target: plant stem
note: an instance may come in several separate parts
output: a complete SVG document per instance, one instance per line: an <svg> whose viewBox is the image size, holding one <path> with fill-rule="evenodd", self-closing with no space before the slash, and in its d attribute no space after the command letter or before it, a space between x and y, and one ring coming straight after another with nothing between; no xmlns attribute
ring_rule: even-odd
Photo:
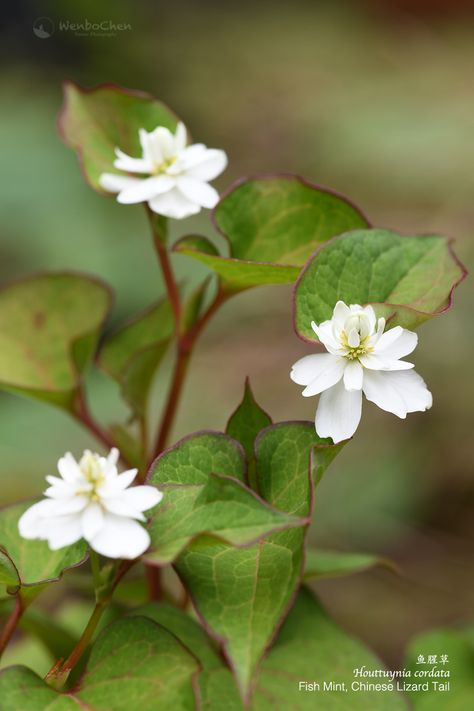
<svg viewBox="0 0 474 711"><path fill-rule="evenodd" d="M52 680L55 688L59 688L64 684L72 670L78 662L89 645L96 630L98 624L104 612L111 600L114 592L119 582L135 561L123 561L111 585L108 595L97 601L85 629L73 650L57 671Z"/></svg>
<svg viewBox="0 0 474 711"><path fill-rule="evenodd" d="M95 551L91 549L89 555L93 577L94 589L96 593L96 600L98 600L98 592L102 585L101 576L99 555Z"/></svg>
<svg viewBox="0 0 474 711"><path fill-rule="evenodd" d="M145 565L145 571L147 580L150 599L156 601L161 599L163 594L163 588L161 578L161 568L151 565Z"/></svg>
<svg viewBox="0 0 474 711"><path fill-rule="evenodd" d="M3 653L17 627L19 621L24 611L23 605L19 594L17 594L15 600L15 604L11 613L0 636L0 658Z"/></svg>

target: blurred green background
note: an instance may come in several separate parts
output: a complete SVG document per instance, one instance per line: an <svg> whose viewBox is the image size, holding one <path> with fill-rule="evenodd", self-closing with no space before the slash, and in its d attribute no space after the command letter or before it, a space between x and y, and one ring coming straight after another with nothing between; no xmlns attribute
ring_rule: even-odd
<svg viewBox="0 0 474 711"><path fill-rule="evenodd" d="M0 279L4 282L35 270L69 268L91 272L112 284L117 294L111 326L137 311L164 291L141 208L124 207L93 193L82 179L74 154L59 141L54 121L61 102L61 81L67 77L87 86L110 81L154 93L181 116L197 140L227 150L231 165L217 183L222 189L242 175L288 170L348 195L378 225L407 233L440 232L456 238L456 251L468 268L473 259L474 191L474 41L471 2L315 2L241 2L208 0L134 3L130 0L22 3L3 9L0 133L1 177ZM366 403L362 424L355 439L330 469L317 493L313 540L324 547L378 552L397 561L401 576L382 569L340 580L320 582L315 586L334 618L368 642L389 664L398 665L405 644L417 631L474 618L474 479L472 475L472 436L474 388L470 357L474 346L472 290L469 281L456 293L454 310L422 327L414 362L435 396L432 411L402 421ZM309 350L292 331L290 288L267 288L242 294L224 307L199 343L174 432L174 439L201 427L222 429L240 399L245 375L249 375L258 400L276 420L313 418L316 399L303 399L288 375L290 365ZM89 435L59 412L40 404L0 394L0 500L5 503L40 493L60 454L96 445ZM89 384L95 412L110 423L125 416L116 391L104 376L92 375ZM59 29L59 20L81 20L130 23L131 30L85 36ZM197 230L213 236L207 213L175 225L175 237ZM38 15L52 19L56 30L47 40L35 37L31 28ZM188 258L176 256L176 269L192 282L205 272ZM154 401L157 415L166 380L159 376Z"/></svg>

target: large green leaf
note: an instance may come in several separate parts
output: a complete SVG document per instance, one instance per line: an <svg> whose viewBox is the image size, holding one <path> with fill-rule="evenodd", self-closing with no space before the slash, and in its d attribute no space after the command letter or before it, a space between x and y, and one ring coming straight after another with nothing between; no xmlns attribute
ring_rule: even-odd
<svg viewBox="0 0 474 711"><path fill-rule="evenodd" d="M165 299L121 327L114 333L106 339L99 353L98 365L120 384L124 398L131 406L135 413L141 416L145 414L148 397L155 373L166 351L174 332L174 323L172 311L169 302Z"/></svg>
<svg viewBox="0 0 474 711"><path fill-rule="evenodd" d="M158 126L163 126L171 130L175 130L177 118L165 105L145 93L135 92L111 85L103 85L91 90L83 89L68 81L64 88L64 103L59 119L59 126L61 134L66 143L76 151L86 178L92 188L101 193L106 193L99 185L100 175L105 172L119 172L114 170L113 163L115 158L114 149L118 147L127 154L141 158L141 150L139 140L139 128L151 131Z"/></svg>
<svg viewBox="0 0 474 711"><path fill-rule="evenodd" d="M474 630L472 626L471 631L460 628L446 628L423 633L411 640L407 653L406 666L411 671L414 681L428 682L428 690L420 690L408 691L415 711L462 711L472 707L474 696ZM423 678L419 677L415 678L413 674L433 669L441 671L445 676ZM450 688L435 686L435 682L440 685L448 682ZM429 656L434 657L436 661L430 660Z"/></svg>
<svg viewBox="0 0 474 711"><path fill-rule="evenodd" d="M341 300L347 303L373 304L378 315L390 319L390 327L398 324L411 330L427 319L446 309L450 305L453 289L465 277L465 271L454 255L447 240L439 236L404 236L385 230L374 229L353 231L340 236L320 248L304 269L297 283L295 291L295 328L304 339L315 340L315 335L311 327L311 321L318 323L330 318L336 302Z"/></svg>
<svg viewBox="0 0 474 711"><path fill-rule="evenodd" d="M152 483L165 493L163 503L149 521L148 527L152 541L151 547L145 557L147 562L163 565L173 561L190 542L199 536L207 534L236 546L246 546L275 531L284 528L304 525L305 521L274 509L261 499L239 479L243 474L242 454L239 445L229 437L215 433L198 433L182 441L156 460L149 478ZM237 478L225 475L229 469ZM189 465L193 457L195 465ZM227 454L227 459L223 460L223 454Z"/></svg>
<svg viewBox="0 0 474 711"><path fill-rule="evenodd" d="M383 663L356 641L339 629L325 614L310 591L302 588L294 606L279 633L275 643L261 666L251 707L251 711L332 711L406 711L407 705L402 695L395 692L360 692L351 690L352 680L356 681L353 669L363 667L369 670L383 670ZM320 690L306 691L299 689L299 683L304 681L320 683ZM346 685L333 690L324 689L324 682Z"/></svg>
<svg viewBox="0 0 474 711"><path fill-rule="evenodd" d="M198 539L178 558L177 569L192 597L198 611L215 637L221 642L243 693L247 693L257 664L285 613L299 584L302 572L305 525L276 533L247 548L238 549L207 539ZM317 477L342 445L335 447L316 437L313 423L284 423L265 428L256 441L256 482L260 495L273 506L294 516L305 518L310 515L312 496L312 470Z"/></svg>
<svg viewBox="0 0 474 711"><path fill-rule="evenodd" d="M264 284L292 283L296 278L302 265L319 245L332 237L348 230L368 226L367 220L355 207L342 197L313 185L297 176L283 175L244 180L223 197L213 213L216 226L227 239L230 246L230 257L217 256L194 236L179 241L175 246L175 250L199 260L219 274L225 287L232 292Z"/></svg>
<svg viewBox="0 0 474 711"><path fill-rule="evenodd" d="M87 548L83 541L54 551L50 550L46 541L28 540L21 537L18 528L18 520L23 513L33 502L23 503L0 509L0 546L8 555L18 572L18 582L22 587L21 594L29 595L34 593L36 588L48 582L57 581L65 570L81 565L86 560Z"/></svg>
<svg viewBox="0 0 474 711"><path fill-rule="evenodd" d="M388 560L380 557L374 554L350 552L345 552L317 549L307 549L305 557L305 569L304 580L315 579L332 578L355 574L369 569L377 565L384 565L395 570L395 566Z"/></svg>
<svg viewBox="0 0 474 711"><path fill-rule="evenodd" d="M127 711L138 708L142 711L194 711L197 705L195 685L200 667L199 662L181 642L165 628L144 617L134 617L115 622L103 631L92 648L85 673L78 686L69 694L65 695L56 693L32 672L24 667L10 667L0 673L0 694L2 711L19 711L27 705L28 711L66 711L83 707L95 711Z"/></svg>
<svg viewBox="0 0 474 711"><path fill-rule="evenodd" d="M109 311L111 299L110 291L105 285L92 278L78 274L59 273L35 276L6 286L0 291L0 388L37 398L69 409L73 407L75 394L84 370L88 365L95 349L99 331Z"/></svg>

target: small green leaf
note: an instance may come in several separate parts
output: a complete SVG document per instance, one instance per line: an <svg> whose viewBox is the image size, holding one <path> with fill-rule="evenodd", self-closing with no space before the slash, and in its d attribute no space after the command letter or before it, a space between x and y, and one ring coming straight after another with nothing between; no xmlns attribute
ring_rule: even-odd
<svg viewBox="0 0 474 711"><path fill-rule="evenodd" d="M374 229L353 231L338 237L322 247L307 264L297 283L295 291L295 328L304 339L317 340L311 326L312 321L319 323L330 318L336 302L341 300L347 303L373 304L378 315L390 319L390 328L398 324L410 330L449 307L454 287L466 276L464 269L454 256L446 239L439 236L402 236L386 230Z"/></svg>
<svg viewBox="0 0 474 711"><path fill-rule="evenodd" d="M128 711L136 708L142 711L155 711L159 709L165 711L194 711L196 703L193 679L200 670L199 662L178 640L173 634L151 620L143 617L123 619L110 625L98 638L92 649L85 674L81 680L80 689L74 694L80 702L84 702L94 709L106 709L110 711Z"/></svg>
<svg viewBox="0 0 474 711"><path fill-rule="evenodd" d="M247 546L278 530L304 525L305 521L288 515L274 509L238 480L210 472L206 483L194 483L191 476L188 483L159 485L164 494L164 501L147 523L151 539L151 547L144 557L147 562L162 565L172 562L190 542L199 536L208 535L238 547ZM159 461L155 469L155 482L159 476Z"/></svg>
<svg viewBox="0 0 474 711"><path fill-rule="evenodd" d="M318 246L332 237L348 230L368 226L367 222L358 209L343 198L313 185L296 176L283 176L255 178L242 182L221 199L214 211L214 218L217 228L228 240L230 247L230 257L221 257L196 241L196 237L184 238L175 245L175 250L202 262L219 274L227 291L237 291L265 284L291 283L296 279L302 265Z"/></svg>
<svg viewBox="0 0 474 711"><path fill-rule="evenodd" d="M111 299L110 291L105 285L89 277L74 274L59 273L34 276L7 286L0 291L0 388L50 402L67 409L73 409L75 395L83 372L87 367L95 349L100 329L109 311Z"/></svg>
<svg viewBox="0 0 474 711"><path fill-rule="evenodd" d="M359 642L344 633L325 614L310 591L304 588L300 592L294 606L279 632L276 642L263 662L258 676L255 693L250 707L252 711L312 711L316 708L343 711L406 711L407 706L402 695L395 692L366 691L362 692L351 691L351 684L354 679L354 669L364 667L368 670L383 670L383 664ZM299 690L299 681L317 682L321 685L318 691ZM346 691L337 686L332 690L324 689L324 683L345 684Z"/></svg>
<svg viewBox="0 0 474 711"><path fill-rule="evenodd" d="M141 157L142 152L139 141L139 128L151 131L160 125L174 131L178 119L165 105L145 93L135 92L111 85L103 85L91 90L85 90L68 81L64 88L64 103L59 119L59 126L61 134L66 143L75 150L87 181L97 192L104 193L99 183L100 175L105 172L117 172L113 166L116 146L133 157Z"/></svg>
<svg viewBox="0 0 474 711"><path fill-rule="evenodd" d="M394 565L387 560L373 554L308 549L305 558L305 569L304 580L315 579L331 578L350 575L367 570L377 565L385 565L393 569Z"/></svg>
<svg viewBox="0 0 474 711"><path fill-rule="evenodd" d="M28 540L21 537L18 528L18 521L23 512L34 502L28 502L6 507L0 510L0 545L14 564L17 570L21 586L21 595L29 595L39 591L43 584L59 580L65 570L78 566L85 562L87 555L87 547L83 541L54 551L50 550L46 541Z"/></svg>
<svg viewBox="0 0 474 711"><path fill-rule="evenodd" d="M189 330L196 322L201 314L206 298L209 286L212 278L208 277L194 289L184 301L183 305L182 320L181 325L184 331Z"/></svg>
<svg viewBox="0 0 474 711"><path fill-rule="evenodd" d="M273 423L270 416L258 405L254 397L248 377L245 382L244 395L240 404L230 418L227 425L226 433L241 443L247 456L247 460L250 461L254 458L254 441L260 430Z"/></svg>
<svg viewBox="0 0 474 711"><path fill-rule="evenodd" d="M174 332L174 324L172 311L169 302L165 299L121 327L105 340L98 357L98 365L120 384L124 398L130 405L135 413L141 416L145 415L148 397L155 373L166 352Z"/></svg>
<svg viewBox="0 0 474 711"><path fill-rule="evenodd" d="M256 667L277 626L284 616L300 581L302 573L305 526L283 530L261 540L258 544L240 550L215 541L200 539L191 545L177 560L177 569L192 597L197 609L216 638L222 641L225 653L230 662L243 693L247 693ZM316 436L313 423L282 423L265 428L256 441L256 481L258 493L272 506L291 515L305 519L311 512L312 490L312 470L319 475L331 458L341 447L327 444Z"/></svg>

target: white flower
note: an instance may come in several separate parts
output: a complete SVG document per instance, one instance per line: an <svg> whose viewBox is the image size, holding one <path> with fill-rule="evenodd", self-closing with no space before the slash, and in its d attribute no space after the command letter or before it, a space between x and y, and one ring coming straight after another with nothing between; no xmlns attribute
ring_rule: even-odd
<svg viewBox="0 0 474 711"><path fill-rule="evenodd" d="M119 452L113 448L107 458L86 450L78 464L69 452L57 462L61 478L53 476L45 477L50 485L44 493L47 498L31 506L21 517L18 524L20 533L24 538L47 540L50 548L54 550L70 545L84 537L93 550L107 557L133 559L141 555L150 545L149 533L137 522L146 520L142 512L152 508L161 501L163 494L153 486L136 486L128 488L135 478L138 470L132 469L119 474L117 468Z"/></svg>
<svg viewBox="0 0 474 711"><path fill-rule="evenodd" d="M99 180L102 187L111 193L118 193L117 202L125 204L147 202L153 212L172 218L181 219L197 213L203 208L213 208L219 200L218 192L207 183L218 176L227 167L227 157L224 151L216 149L209 149L203 144L186 145L186 130L184 123L179 122L174 135L165 127L156 127L152 133L140 128L139 135L142 151L142 158L135 158L127 155L118 148L114 149L117 157L113 167L126 172L149 177L135 177L110 173L103 173Z"/></svg>
<svg viewBox="0 0 474 711"><path fill-rule="evenodd" d="M331 437L335 443L351 437L357 429L361 417L362 395L382 409L405 419L408 412L423 411L432 406L432 396L422 378L413 369L414 365L400 359L412 352L417 344L417 334L397 326L384 333L385 318L376 319L372 306L363 307L357 304L349 306L338 300L331 319L323 322L318 326L312 321L312 328L328 352L304 357L294 364L290 376L297 384L306 386L302 394L306 397L321 394L316 414L315 424L317 434L322 437Z"/></svg>

